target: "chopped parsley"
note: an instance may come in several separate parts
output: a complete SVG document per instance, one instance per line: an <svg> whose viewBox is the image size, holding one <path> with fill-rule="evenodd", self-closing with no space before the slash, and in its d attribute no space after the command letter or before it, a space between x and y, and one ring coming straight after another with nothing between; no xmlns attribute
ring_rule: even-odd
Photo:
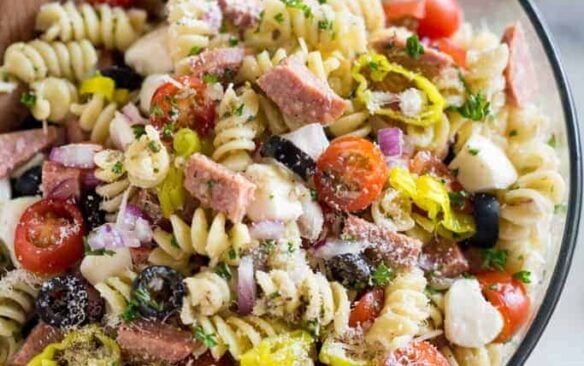
<svg viewBox="0 0 584 366"><path fill-rule="evenodd" d="M556 204L554 207L554 214L563 214L567 212L567 207L564 205L560 204Z"/></svg>
<svg viewBox="0 0 584 366"><path fill-rule="evenodd" d="M20 102L28 108L33 108L36 103L36 99L37 99L35 95L29 92L25 92L21 94Z"/></svg>
<svg viewBox="0 0 584 366"><path fill-rule="evenodd" d="M464 104L460 107L451 109L459 113L464 117L478 122L482 121L491 114L490 106L490 102L487 101L485 96L481 91L477 94L470 94Z"/></svg>
<svg viewBox="0 0 584 366"><path fill-rule="evenodd" d="M550 147L555 148L557 147L557 141L555 133L554 135L553 133L549 139L548 139L547 143Z"/></svg>
<svg viewBox="0 0 584 366"><path fill-rule="evenodd" d="M276 20L279 24L280 22L280 24L284 22L285 18L284 19L284 15L283 13L279 13L274 16L274 20Z"/></svg>
<svg viewBox="0 0 584 366"><path fill-rule="evenodd" d="M294 253L295 249L294 245L293 243L289 241L287 244L288 246L288 253Z"/></svg>
<svg viewBox="0 0 584 366"><path fill-rule="evenodd" d="M471 155L476 156L479 154L480 150L475 148L469 148L469 150L468 150Z"/></svg>
<svg viewBox="0 0 584 366"><path fill-rule="evenodd" d="M263 244L267 252L272 252L275 248L275 244L276 244L274 240L270 239L266 240L265 240Z"/></svg>
<svg viewBox="0 0 584 366"><path fill-rule="evenodd" d="M175 130L175 124L173 123L166 123L165 125L164 123L162 134L164 138L171 139Z"/></svg>
<svg viewBox="0 0 584 366"><path fill-rule="evenodd" d="M274 292L269 295L269 298L273 300L274 299L281 297L281 294L277 291Z"/></svg>
<svg viewBox="0 0 584 366"><path fill-rule="evenodd" d="M172 247L179 248L180 248L179 244L175 236L173 235L170 242Z"/></svg>
<svg viewBox="0 0 584 366"><path fill-rule="evenodd" d="M238 109L235 109L234 114L237 116L241 117L243 114L244 104L241 104L241 105L236 108Z"/></svg>
<svg viewBox="0 0 584 366"><path fill-rule="evenodd" d="M531 282L531 277L530 279L531 273L531 272L523 270L513 274L513 277L525 284L530 284Z"/></svg>
<svg viewBox="0 0 584 366"><path fill-rule="evenodd" d="M318 21L318 28L321 30L332 30L333 28L333 22L330 20L326 18L325 19Z"/></svg>
<svg viewBox="0 0 584 366"><path fill-rule="evenodd" d="M516 137L518 135L518 131L514 129L515 130L511 130L508 135L510 137Z"/></svg>
<svg viewBox="0 0 584 366"><path fill-rule="evenodd" d="M195 56L199 54L203 51L203 48L201 47L195 46L191 48L188 54L188 56Z"/></svg>
<svg viewBox="0 0 584 366"><path fill-rule="evenodd" d="M113 166L111 170L113 173L117 175L122 174L123 170L123 165L122 161L117 161Z"/></svg>
<svg viewBox="0 0 584 366"><path fill-rule="evenodd" d="M468 196L468 193L464 191L460 191L458 192L450 192L448 193L450 201L452 206L460 207L464 206L465 200Z"/></svg>
<svg viewBox="0 0 584 366"><path fill-rule="evenodd" d="M381 263L375 270L373 273L371 278L372 282L375 286L381 287L385 287L390 281L393 277L393 272L390 268L386 267L384 263Z"/></svg>
<svg viewBox="0 0 584 366"><path fill-rule="evenodd" d="M200 325L195 328L193 332L196 339L202 343L205 347L210 348L214 347L218 344L214 333L206 333L202 326L201 327Z"/></svg>
<svg viewBox="0 0 584 366"><path fill-rule="evenodd" d="M315 189L310 189L310 193L312 201L318 201L318 199L317 190Z"/></svg>
<svg viewBox="0 0 584 366"><path fill-rule="evenodd" d="M320 325L318 319L314 319L309 321L308 321L306 325L309 332L312 336L317 337L320 335Z"/></svg>
<svg viewBox="0 0 584 366"><path fill-rule="evenodd" d="M137 140L141 138L141 136L145 135L146 131L145 130L145 126L140 124L135 124L131 126L135 139Z"/></svg>
<svg viewBox="0 0 584 366"><path fill-rule="evenodd" d="M237 253L235 249L233 248L232 248L228 251L228 255L229 259L234 260L237 258Z"/></svg>
<svg viewBox="0 0 584 366"><path fill-rule="evenodd" d="M215 75L209 74L205 74L202 79L205 83L209 84L213 84L218 82L218 77Z"/></svg>
<svg viewBox="0 0 584 366"><path fill-rule="evenodd" d="M152 106L150 110L150 114L155 117L162 117L164 116L164 112L160 106Z"/></svg>
<svg viewBox="0 0 584 366"><path fill-rule="evenodd" d="M239 40L236 38L231 38L230 37L229 42L230 47L234 47L238 45L239 44Z"/></svg>
<svg viewBox="0 0 584 366"><path fill-rule="evenodd" d="M313 16L311 7L310 6L304 3L303 0L279 0L287 6L285 7L291 8L298 9L304 12L304 14L307 18L311 18Z"/></svg>
<svg viewBox="0 0 584 366"><path fill-rule="evenodd" d="M125 322L129 322L138 318L140 315L139 309L141 305L145 305L159 312L164 310L164 305L158 302L152 298L149 292L142 287L140 287L132 292L132 298L124 311L119 317Z"/></svg>
<svg viewBox="0 0 584 366"><path fill-rule="evenodd" d="M158 142L154 141L150 141L148 144L148 148L154 153L157 153L161 151L161 146Z"/></svg>
<svg viewBox="0 0 584 366"><path fill-rule="evenodd" d="M215 273L223 278L228 281L232 278L231 271L228 265L224 262L219 262L215 268Z"/></svg>
<svg viewBox="0 0 584 366"><path fill-rule="evenodd" d="M120 315L120 318L126 323L130 322L136 319L140 316L139 310L139 305L136 301L131 301L126 308Z"/></svg>
<svg viewBox="0 0 584 366"><path fill-rule="evenodd" d="M424 47L421 43L419 38L417 35L413 35L408 38L407 37L406 46L406 50L408 55L412 58L416 60L418 60L424 53L425 52Z"/></svg>
<svg viewBox="0 0 584 366"><path fill-rule="evenodd" d="M481 264L481 268L486 269L493 269L503 271L507 262L508 254L509 254L507 250L502 250L494 248L490 249L486 249L482 251L484 258Z"/></svg>
<svg viewBox="0 0 584 366"><path fill-rule="evenodd" d="M87 256L103 256L105 255L110 256L114 256L115 254L116 253L112 250L102 249L97 250L93 250L89 245L87 241L87 237L85 237L84 240L84 254Z"/></svg>

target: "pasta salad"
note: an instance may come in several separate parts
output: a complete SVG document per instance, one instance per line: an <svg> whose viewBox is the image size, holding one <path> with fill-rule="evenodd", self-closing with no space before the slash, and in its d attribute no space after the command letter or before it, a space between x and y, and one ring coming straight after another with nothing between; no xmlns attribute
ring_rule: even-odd
<svg viewBox="0 0 584 366"><path fill-rule="evenodd" d="M457 0L184 0L152 1L127 0L47 1L36 10L35 39L10 44L2 56L0 93L18 93L29 114L18 130L0 135L0 245L2 256L0 283L0 365L191 365L294 366L503 365L532 314L534 297L541 284L553 217L563 206L565 195L553 128L537 106L537 78L521 23L510 24L501 36L465 23Z"/></svg>

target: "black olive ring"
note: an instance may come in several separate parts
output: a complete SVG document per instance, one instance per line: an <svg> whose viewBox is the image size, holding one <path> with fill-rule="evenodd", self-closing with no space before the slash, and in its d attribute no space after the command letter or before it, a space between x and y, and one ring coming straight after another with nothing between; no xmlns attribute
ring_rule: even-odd
<svg viewBox="0 0 584 366"><path fill-rule="evenodd" d="M39 316L45 323L58 328L66 328L81 325L86 321L89 302L89 298L88 293L83 283L79 278L69 275L63 275L51 279L43 283L36 301L36 306Z"/></svg>
<svg viewBox="0 0 584 366"><path fill-rule="evenodd" d="M143 270L133 282L132 291L132 299L137 303L139 312L142 316L159 319L163 319L167 317L177 310L181 308L186 291L183 281L184 277L178 272L171 268L164 266L150 266Z"/></svg>

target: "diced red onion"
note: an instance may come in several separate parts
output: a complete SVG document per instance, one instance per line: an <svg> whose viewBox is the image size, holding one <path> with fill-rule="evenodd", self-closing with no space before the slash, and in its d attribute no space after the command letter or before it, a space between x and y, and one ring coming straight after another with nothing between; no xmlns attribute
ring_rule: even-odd
<svg viewBox="0 0 584 366"><path fill-rule="evenodd" d="M286 229L284 223L280 221L270 220L256 222L250 226L250 234L253 239L260 240L275 240L279 239L285 235L285 231Z"/></svg>
<svg viewBox="0 0 584 366"><path fill-rule="evenodd" d="M128 123L128 124L132 125L137 124L148 124L148 120L143 117L140 113L139 109L132 103L130 103L123 107L121 111L124 116L127 117Z"/></svg>
<svg viewBox="0 0 584 366"><path fill-rule="evenodd" d="M88 235L87 244L94 250L108 249L109 250L127 247L128 248L137 248L141 246L140 240L126 231L118 227L114 224L108 223L97 228Z"/></svg>
<svg viewBox="0 0 584 366"><path fill-rule="evenodd" d="M397 128L387 128L379 130L378 135L378 142L381 150L385 156L392 157L396 157L402 155L403 139L403 133L401 129Z"/></svg>
<svg viewBox="0 0 584 366"><path fill-rule="evenodd" d="M92 188L96 187L102 183L95 175L95 174L94 170L89 170L84 172L83 177L83 184L85 187Z"/></svg>
<svg viewBox="0 0 584 366"><path fill-rule="evenodd" d="M120 210L120 216L116 226L126 231L131 235L136 238L142 243L150 242L153 237L152 229L147 215L137 207L131 204L127 204L121 212Z"/></svg>
<svg viewBox="0 0 584 366"><path fill-rule="evenodd" d="M254 268L253 259L249 256L244 256L240 261L238 269L237 295L238 311L241 315L248 315L252 312L256 297L256 284L254 278Z"/></svg>
<svg viewBox="0 0 584 366"><path fill-rule="evenodd" d="M49 159L62 165L68 167L87 169L95 168L94 158L95 154L103 149L101 145L85 143L79 144L71 144L53 148L50 154Z"/></svg>
<svg viewBox="0 0 584 366"><path fill-rule="evenodd" d="M50 192L47 192L47 197L64 200L77 196L79 193L78 186L78 182L73 178L68 178L59 182L56 186L52 188Z"/></svg>
<svg viewBox="0 0 584 366"><path fill-rule="evenodd" d="M327 260L333 257L344 254L360 254L366 247L363 243L354 241L347 241L338 239L328 238L324 243L324 244L320 242L314 247L313 252L314 257L322 259Z"/></svg>

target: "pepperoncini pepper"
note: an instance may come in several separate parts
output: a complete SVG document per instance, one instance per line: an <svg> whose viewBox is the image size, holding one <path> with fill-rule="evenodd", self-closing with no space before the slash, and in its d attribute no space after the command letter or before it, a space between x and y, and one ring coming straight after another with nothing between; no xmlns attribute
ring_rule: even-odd
<svg viewBox="0 0 584 366"><path fill-rule="evenodd" d="M404 195L410 198L416 206L427 212L427 217L418 214L412 215L415 221L427 230L436 231L443 236L454 239L462 239L470 237L475 233L476 229L474 218L470 215L460 214L452 210L446 185L434 177L429 175L415 176L403 168L395 167L390 172L390 185Z"/></svg>
<svg viewBox="0 0 584 366"><path fill-rule="evenodd" d="M320 351L319 356L319 361L326 365L335 366L368 366L372 364L367 361L353 358L347 355L346 348L345 350L346 345L338 342L332 341L327 339L324 343Z"/></svg>
<svg viewBox="0 0 584 366"><path fill-rule="evenodd" d="M126 89L116 89L116 82L111 78L103 76L97 72L97 74L83 81L80 86L79 91L80 95L88 94L95 95L99 95L110 101L114 101L120 105L126 104L129 98L129 91Z"/></svg>
<svg viewBox="0 0 584 366"><path fill-rule="evenodd" d="M398 75L413 83L418 90L422 92L427 100L427 105L425 105L420 113L414 116L407 115L398 110L390 108L382 108L381 106L374 108L373 113L383 115L408 124L425 127L435 124L441 119L446 103L436 86L429 80L420 74L410 71L399 65L394 63L390 63L386 57L382 55L374 53L361 55L353 68L352 73L353 77L359 84L356 91L356 95L358 100L367 105L371 104L375 97L375 92L369 89L369 85L367 77L362 73L365 68L369 68L369 78L375 82L382 82L390 73Z"/></svg>
<svg viewBox="0 0 584 366"><path fill-rule="evenodd" d="M240 366L289 366L312 365L311 355L314 345L314 340L307 332L301 331L296 331L264 339L258 345L242 355L240 361Z"/></svg>
<svg viewBox="0 0 584 366"><path fill-rule="evenodd" d="M60 360L72 365L82 365L102 366L121 365L121 352L119 347L115 341L107 336L96 326L89 326L82 329L71 332L59 343L54 343L49 345L39 354L30 361L27 366L58 366Z"/></svg>

